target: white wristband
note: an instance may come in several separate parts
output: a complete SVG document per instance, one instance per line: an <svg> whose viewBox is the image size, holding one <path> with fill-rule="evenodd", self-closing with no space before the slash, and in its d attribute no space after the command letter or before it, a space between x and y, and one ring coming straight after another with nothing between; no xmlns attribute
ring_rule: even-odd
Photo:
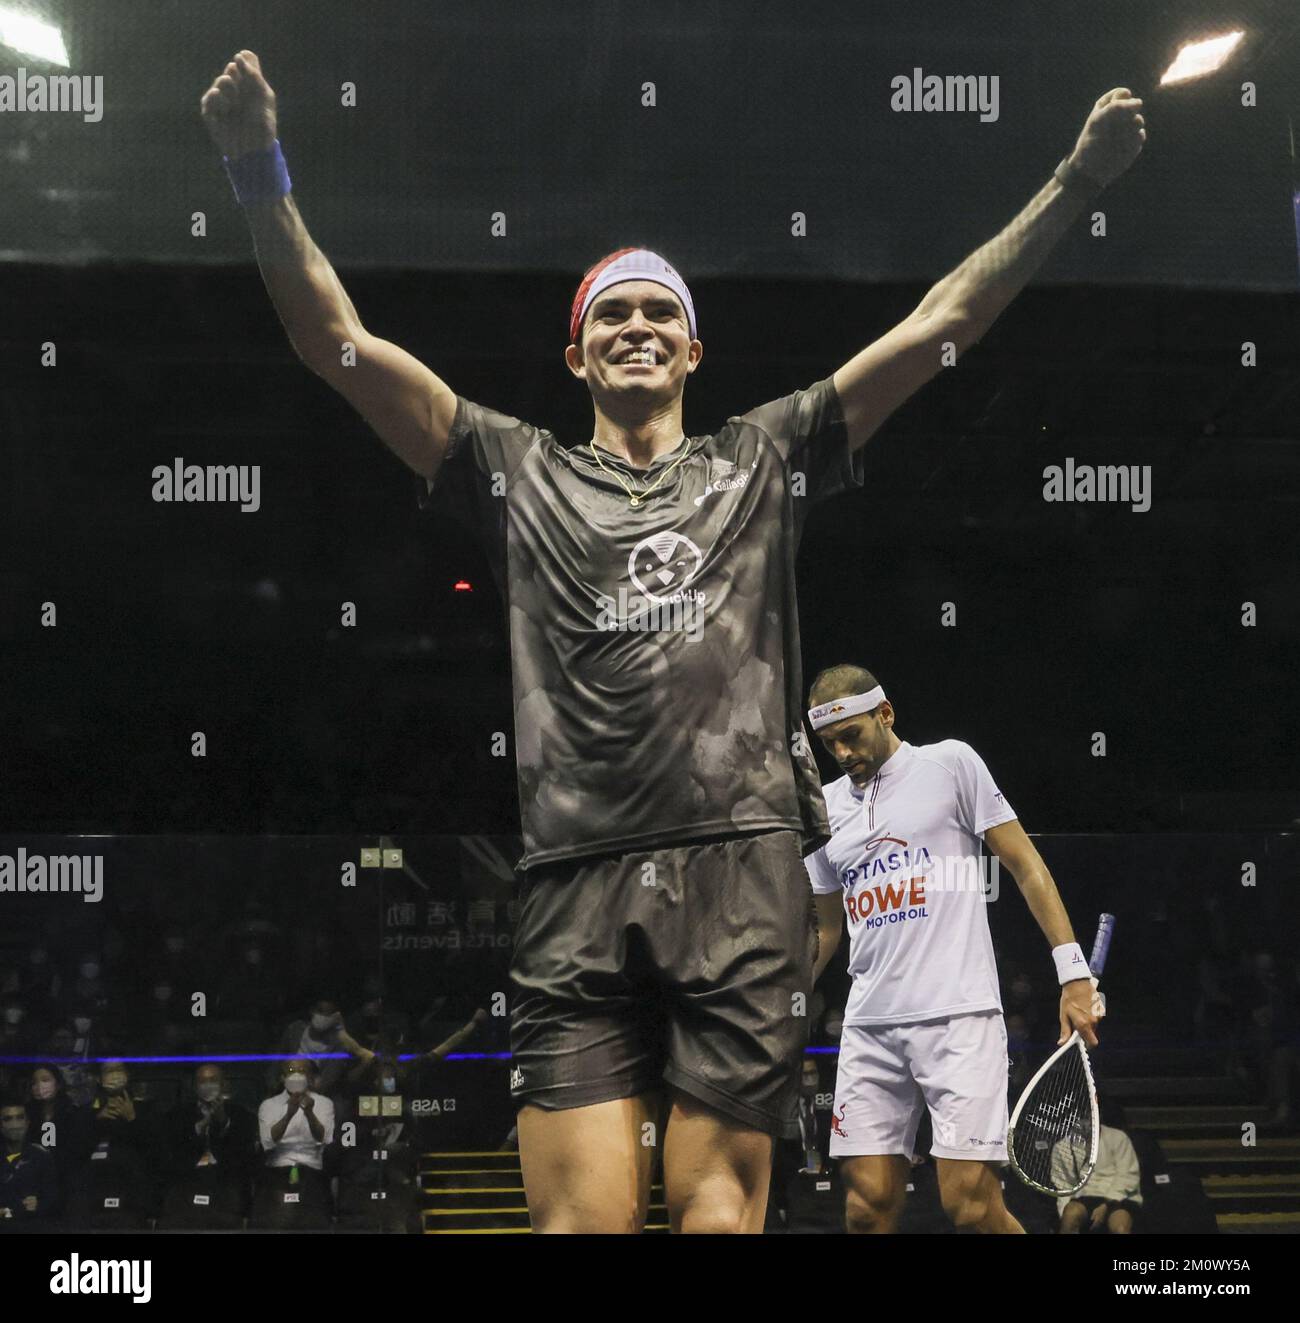
<svg viewBox="0 0 1300 1323"><path fill-rule="evenodd" d="M1092 978L1081 948L1078 943L1067 943L1052 948L1052 954L1056 968L1059 983L1063 985L1068 982L1083 978Z"/></svg>

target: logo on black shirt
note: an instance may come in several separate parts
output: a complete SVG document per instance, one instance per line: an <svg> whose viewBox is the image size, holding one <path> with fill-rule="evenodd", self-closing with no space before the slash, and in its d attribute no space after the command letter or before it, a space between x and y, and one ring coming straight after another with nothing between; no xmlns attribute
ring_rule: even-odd
<svg viewBox="0 0 1300 1323"><path fill-rule="evenodd" d="M665 531L643 539L633 548L628 561L629 574L635 587L651 601L660 602L684 599L683 591L701 568L703 559L702 552L691 539L673 531Z"/></svg>

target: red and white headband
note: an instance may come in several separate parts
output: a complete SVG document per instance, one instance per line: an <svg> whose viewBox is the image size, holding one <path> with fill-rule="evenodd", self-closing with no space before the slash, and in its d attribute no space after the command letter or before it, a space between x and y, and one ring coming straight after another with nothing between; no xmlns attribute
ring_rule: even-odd
<svg viewBox="0 0 1300 1323"><path fill-rule="evenodd" d="M826 726L853 716L872 711L886 698L882 687L878 685L868 692L835 699L808 710L808 717L813 730Z"/></svg>
<svg viewBox="0 0 1300 1323"><path fill-rule="evenodd" d="M677 295L686 311L691 339L697 339L697 324L692 300L686 284L677 271L659 255L647 249L630 248L619 250L603 259L588 271L577 291L571 308L570 341L577 344L586 313L596 297L612 285L628 281L649 281L664 286Z"/></svg>

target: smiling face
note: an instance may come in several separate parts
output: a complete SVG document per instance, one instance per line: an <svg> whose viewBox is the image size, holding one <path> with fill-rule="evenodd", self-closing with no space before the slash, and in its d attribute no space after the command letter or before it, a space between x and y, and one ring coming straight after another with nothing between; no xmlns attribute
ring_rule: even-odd
<svg viewBox="0 0 1300 1323"><path fill-rule="evenodd" d="M680 399L686 377L696 369L702 355L702 343L691 339L686 311L677 296L669 289L652 281L637 280L615 283L595 298L585 317L579 343L566 349L566 362L573 374L586 382L596 400L617 406L631 404L650 408Z"/></svg>

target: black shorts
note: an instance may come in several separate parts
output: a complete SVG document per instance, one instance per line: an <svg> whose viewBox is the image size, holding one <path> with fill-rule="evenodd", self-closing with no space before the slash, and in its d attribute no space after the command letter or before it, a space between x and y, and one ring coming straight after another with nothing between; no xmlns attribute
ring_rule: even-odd
<svg viewBox="0 0 1300 1323"><path fill-rule="evenodd" d="M782 830L671 847L562 862L527 870L512 962L511 1093L517 1107L529 1102L547 1109L569 1109L639 1094L670 1084L748 1126L778 1137L796 1138L800 1059L809 1035L808 1011L817 941L815 906L796 831Z"/></svg>

